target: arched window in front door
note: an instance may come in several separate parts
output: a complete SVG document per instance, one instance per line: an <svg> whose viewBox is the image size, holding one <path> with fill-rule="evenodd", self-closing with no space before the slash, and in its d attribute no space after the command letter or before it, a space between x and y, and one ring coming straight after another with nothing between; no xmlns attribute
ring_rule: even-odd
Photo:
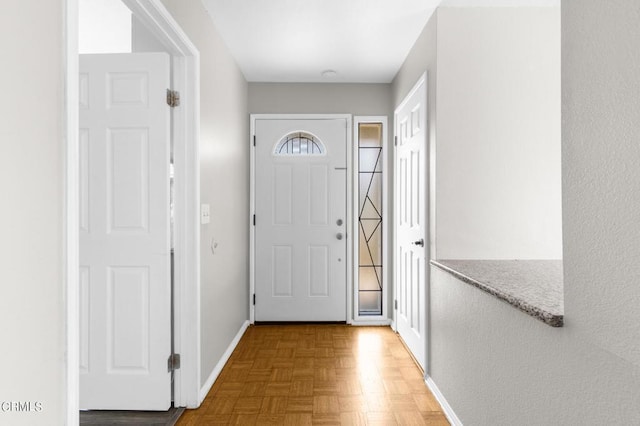
<svg viewBox="0 0 640 426"><path fill-rule="evenodd" d="M326 149L323 143L315 136L306 132L300 131L291 133L282 138L276 145L274 151L274 155L282 155L284 156L291 155L295 156L326 155Z"/></svg>

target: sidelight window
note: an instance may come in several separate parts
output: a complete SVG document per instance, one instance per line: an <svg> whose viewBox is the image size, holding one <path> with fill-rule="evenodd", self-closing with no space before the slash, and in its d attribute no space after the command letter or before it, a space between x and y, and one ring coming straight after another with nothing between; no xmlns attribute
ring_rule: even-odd
<svg viewBox="0 0 640 426"><path fill-rule="evenodd" d="M383 128L382 123L358 123L357 157L358 161L358 197L359 261L357 290L358 298L358 312L359 316L379 315L383 314L383 249L383 149L382 136Z"/></svg>

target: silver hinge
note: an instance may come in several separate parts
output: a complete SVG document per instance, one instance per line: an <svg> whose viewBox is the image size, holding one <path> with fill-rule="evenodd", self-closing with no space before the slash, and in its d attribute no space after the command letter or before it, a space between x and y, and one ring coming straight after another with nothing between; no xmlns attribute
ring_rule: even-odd
<svg viewBox="0 0 640 426"><path fill-rule="evenodd" d="M180 105L180 93L177 91L169 89L167 89L166 92L166 100L167 104L171 107L176 107Z"/></svg>
<svg viewBox="0 0 640 426"><path fill-rule="evenodd" d="M396 310L398 309L398 305L397 300L394 300L394 309Z"/></svg>
<svg viewBox="0 0 640 426"><path fill-rule="evenodd" d="M253 135L253 145L255 148L256 144L256 135Z"/></svg>
<svg viewBox="0 0 640 426"><path fill-rule="evenodd" d="M176 370L180 368L180 354L171 354L168 359L168 371L170 372Z"/></svg>
<svg viewBox="0 0 640 426"><path fill-rule="evenodd" d="M394 136L394 145L397 146L398 139L397 136Z"/></svg>

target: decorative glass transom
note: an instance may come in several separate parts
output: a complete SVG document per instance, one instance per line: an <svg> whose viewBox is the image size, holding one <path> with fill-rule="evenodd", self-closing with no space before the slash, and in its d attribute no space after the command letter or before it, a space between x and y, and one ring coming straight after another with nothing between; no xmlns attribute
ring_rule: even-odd
<svg viewBox="0 0 640 426"><path fill-rule="evenodd" d="M289 134L280 140L276 146L274 152L275 155L299 155L303 156L316 155L325 155L326 149L323 143L317 138L310 133L302 132L295 132Z"/></svg>

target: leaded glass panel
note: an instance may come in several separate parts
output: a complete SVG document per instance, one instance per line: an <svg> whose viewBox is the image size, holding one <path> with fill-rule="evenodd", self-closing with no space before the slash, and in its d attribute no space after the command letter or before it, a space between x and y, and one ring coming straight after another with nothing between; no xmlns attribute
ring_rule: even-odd
<svg viewBox="0 0 640 426"><path fill-rule="evenodd" d="M382 315L383 268L382 261L382 223L383 219L382 202L383 198L382 189L383 176L382 163L382 123L377 123L359 123L358 158L359 184L358 189L359 208L358 212L359 234L359 256L358 309L359 315Z"/></svg>

